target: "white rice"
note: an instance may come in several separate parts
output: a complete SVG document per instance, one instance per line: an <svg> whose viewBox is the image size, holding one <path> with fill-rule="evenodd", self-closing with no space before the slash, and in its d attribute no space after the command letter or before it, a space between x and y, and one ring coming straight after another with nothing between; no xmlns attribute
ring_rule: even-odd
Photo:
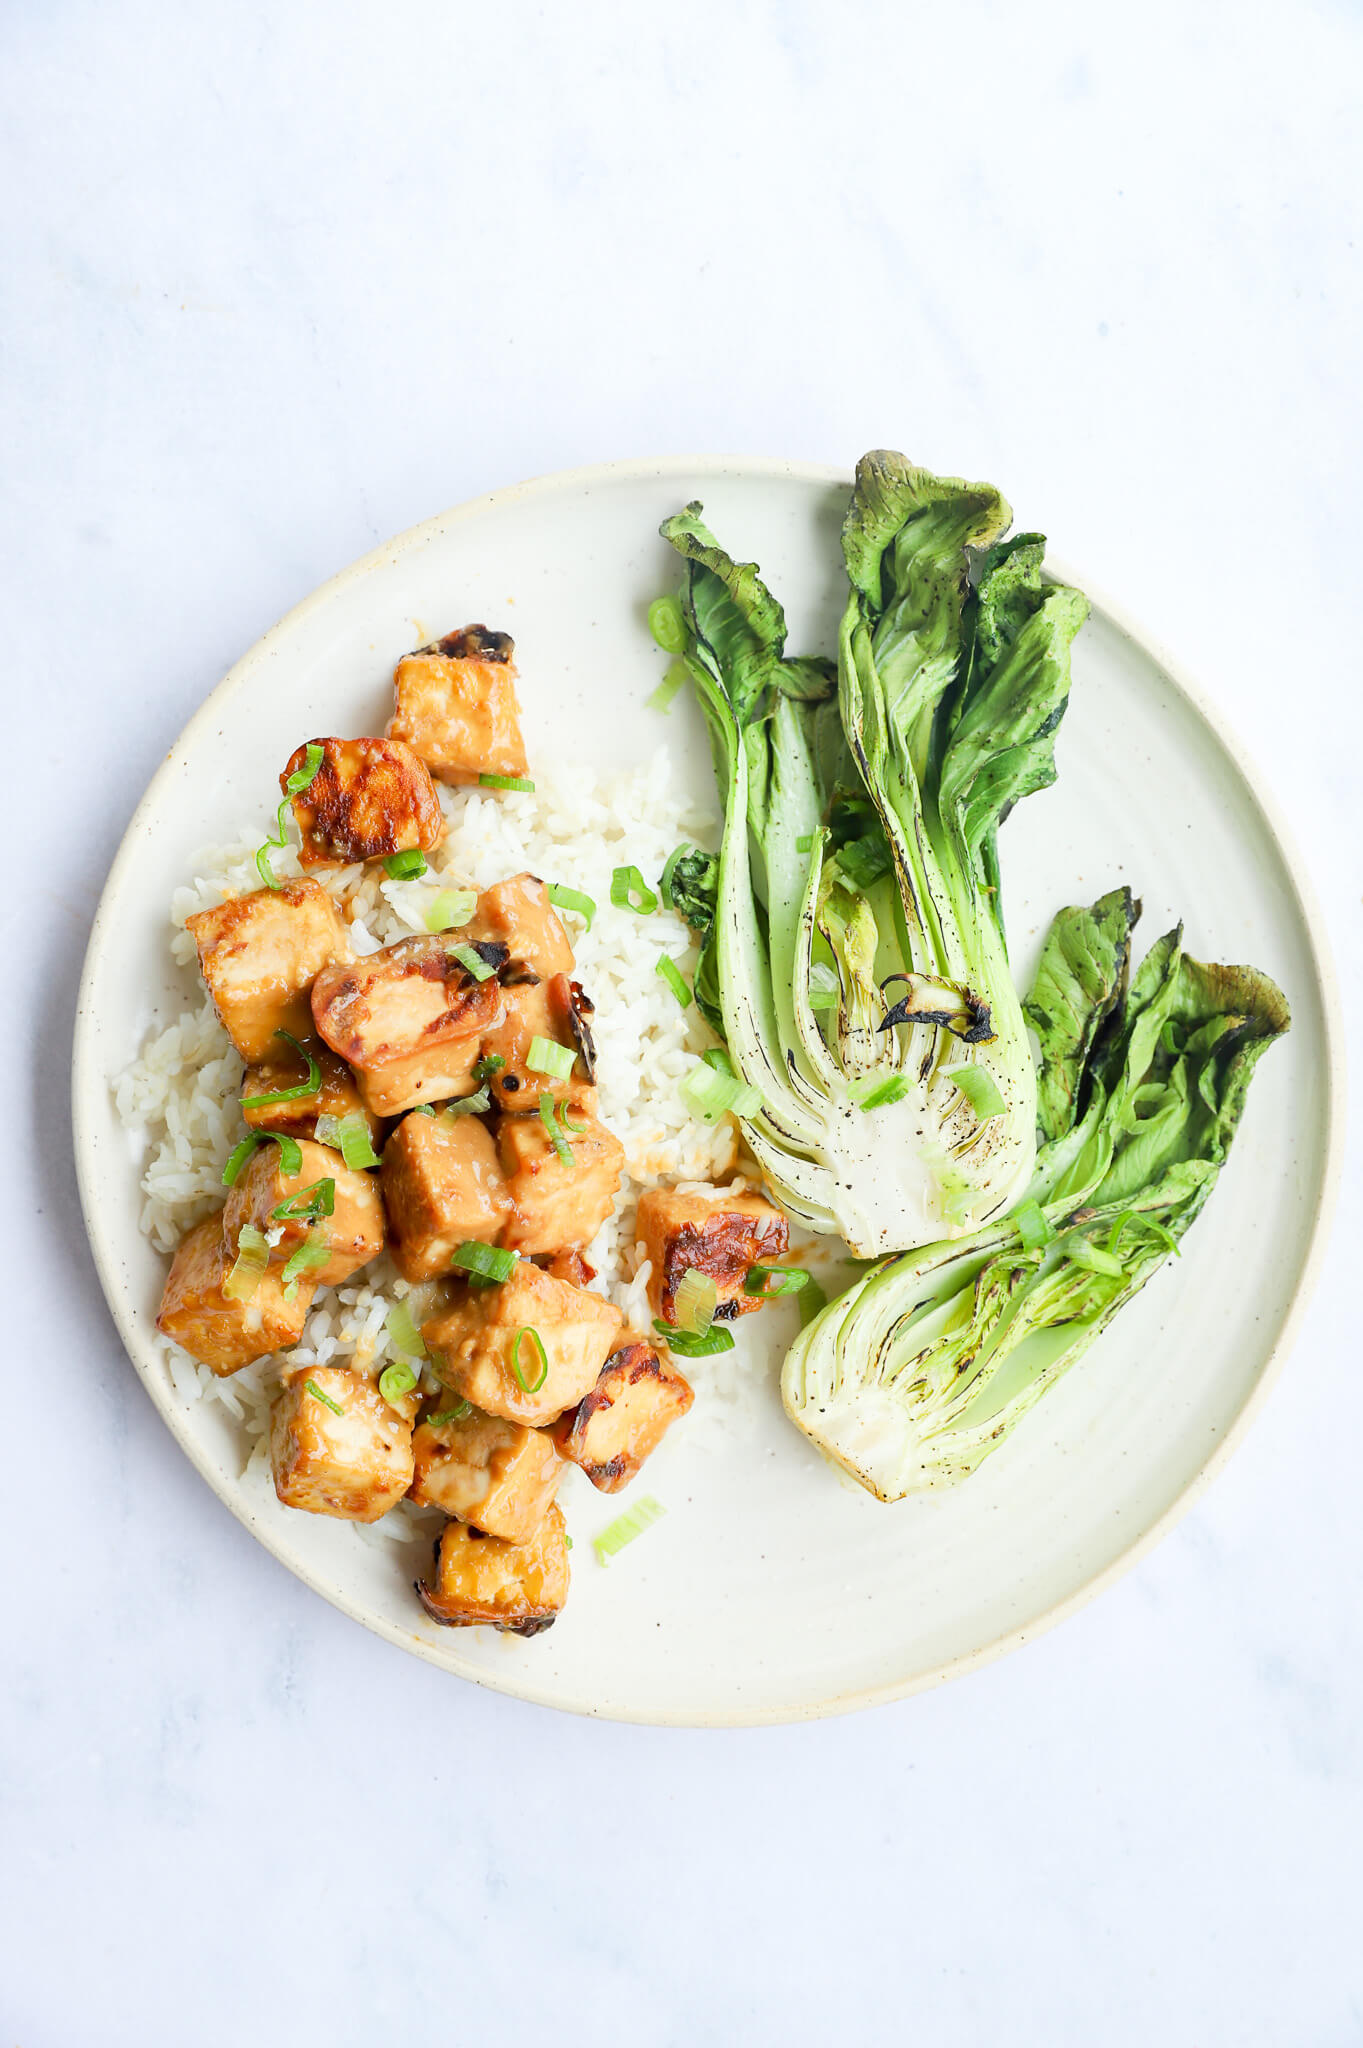
<svg viewBox="0 0 1363 2048"><path fill-rule="evenodd" d="M713 845L716 819L688 812L671 786L666 752L661 749L646 767L603 786L539 775L533 794L440 789L447 833L420 882L390 881L379 866L311 871L341 905L354 953L361 956L425 927L424 914L438 888L482 889L523 870L585 892L598 906L589 932L580 916L564 911L580 979L594 1003L600 1115L624 1145L627 1168L614 1212L584 1255L597 1272L594 1287L616 1303L635 1328L649 1328L648 1268L632 1232L637 1197L649 1185L723 1180L736 1161L735 1135L729 1122L710 1129L688 1114L678 1088L710 1038L693 1005L684 1012L655 967L665 954L691 979L696 957L686 926L668 909L646 918L610 903L612 869L634 864L651 884L679 839ZM203 989L186 920L197 911L260 886L254 856L268 829L259 823L230 844L206 848L193 862L193 881L173 892L170 948L184 975L185 1007L176 1022L157 1033L113 1083L118 1115L143 1144L141 1225L158 1249L170 1253L188 1228L221 1206L223 1161L245 1130L238 1104L243 1068ZM376 1378L390 1358L385 1321L394 1304L414 1293L385 1254L341 1287L319 1287L297 1348L221 1378L162 1338L168 1376L181 1400L220 1403L239 1428L244 1476L273 1502L267 1447L269 1405L284 1372L320 1363L346 1364ZM751 1369L730 1352L687 1366L698 1400L684 1427L699 1445L727 1434L723 1412L746 1398ZM428 1513L403 1506L369 1528L349 1524L363 1537L406 1541L431 1525ZM301 872L293 847L274 858L281 879Z"/></svg>

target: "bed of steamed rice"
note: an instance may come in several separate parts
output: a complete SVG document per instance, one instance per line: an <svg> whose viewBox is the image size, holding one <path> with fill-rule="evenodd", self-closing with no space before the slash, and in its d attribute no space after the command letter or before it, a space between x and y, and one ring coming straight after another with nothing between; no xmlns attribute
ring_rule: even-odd
<svg viewBox="0 0 1363 2048"><path fill-rule="evenodd" d="M598 1290L614 1301L637 1328L650 1324L645 1292L650 1270L634 1241L633 1214L642 1189L660 1183L711 1182L728 1174L736 1156L732 1125L709 1128L688 1114L678 1088L709 1038L693 1006L684 1012L656 968L665 954L690 978L696 960L686 927L667 909L646 918L609 902L612 869L633 864L652 882L679 839L713 844L714 817L688 814L672 787L664 750L646 766L605 785L539 776L533 794L441 789L447 832L421 881L391 881L380 866L311 871L340 903L354 953L363 956L425 927L425 914L439 888L483 888L524 869L586 893L598 906L590 931L574 913L562 912L577 956L576 973L593 1000L601 1116L625 1147L626 1171L614 1211L587 1252ZM185 920L196 911L260 886L254 855L265 833L259 822L230 844L205 849L170 904L171 951L184 976L186 1007L175 1023L155 1034L113 1084L118 1114L143 1147L141 1225L160 1251L171 1252L188 1227L222 1205L222 1163L245 1130L238 1104L243 1068L201 985ZM168 1375L179 1399L220 1403L239 1428L244 1477L272 1501L267 1444L269 1405L281 1373L320 1363L346 1364L376 1377L391 1357L386 1320L395 1303L411 1296L418 1323L424 1304L385 1254L343 1286L318 1289L298 1346L222 1379L161 1338ZM725 1412L744 1398L745 1369L732 1351L687 1367L698 1394L686 1431L699 1445L725 1433ZM402 1507L357 1534L405 1541L429 1523L423 1511ZM280 878L301 872L293 848L275 858Z"/></svg>

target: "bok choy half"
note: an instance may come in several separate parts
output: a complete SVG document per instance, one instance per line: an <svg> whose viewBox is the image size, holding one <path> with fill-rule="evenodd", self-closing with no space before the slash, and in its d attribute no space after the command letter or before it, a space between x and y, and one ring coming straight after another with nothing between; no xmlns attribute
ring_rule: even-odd
<svg viewBox="0 0 1363 2048"><path fill-rule="evenodd" d="M1001 541L1010 510L992 487L936 477L883 450L862 459L842 536L849 591L836 664L787 657L785 614L752 565L733 561L702 522L698 503L661 527L684 560L685 659L707 722L726 821L717 865L699 854L674 863L670 899L704 942L694 991L703 1014L725 1041L745 1101L762 1103L741 1119L744 1138L777 1197L807 1227L841 1235L857 1256L874 1258L971 1231L1015 1203L1033 1176L1038 1097L1025 1026L1009 970L999 897L998 828L1018 799L1054 780L1054 736L1068 702L1070 645L1088 610L1080 593L1043 582L1040 537Z"/></svg>
<svg viewBox="0 0 1363 2048"><path fill-rule="evenodd" d="M1249 968L1200 964L1183 953L1179 929L1157 940L1127 988L1130 932L1139 907L1120 889L1091 907L1062 910L1052 926L1026 1010L1040 1043L1039 1111L1042 1142L1029 1194L1012 1216L970 1234L889 1260L859 1280L801 1333L787 1358L781 1383L787 1412L816 1445L885 1501L962 1479L999 1445L1178 1245L1209 1195L1230 1147L1257 1059L1289 1026L1288 1004L1271 979Z"/></svg>

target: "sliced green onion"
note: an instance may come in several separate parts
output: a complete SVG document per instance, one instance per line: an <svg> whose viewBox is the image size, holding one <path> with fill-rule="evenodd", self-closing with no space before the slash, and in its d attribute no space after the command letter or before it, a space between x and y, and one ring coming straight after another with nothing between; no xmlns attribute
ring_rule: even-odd
<svg viewBox="0 0 1363 2048"><path fill-rule="evenodd" d="M548 1376L549 1366L547 1352L538 1331L531 1325L517 1330L511 1356L512 1371L523 1391L528 1394L534 1394L543 1387ZM522 1343L527 1337L531 1340L540 1360L540 1371L533 1383L528 1383L524 1376L520 1361Z"/></svg>
<svg viewBox="0 0 1363 2048"><path fill-rule="evenodd" d="M552 1097L548 1091L540 1091L538 1103L538 1111L541 1122L561 1163L570 1168L576 1165L570 1144L559 1126Z"/></svg>
<svg viewBox="0 0 1363 2048"><path fill-rule="evenodd" d="M811 1281L811 1276L805 1269L757 1263L751 1268L744 1282L745 1295L762 1297L792 1294L802 1291Z"/></svg>
<svg viewBox="0 0 1363 2048"><path fill-rule="evenodd" d="M389 1364L380 1375L378 1385L381 1396L390 1405L394 1405L413 1390L417 1383L417 1377L411 1366L405 1362L399 1361Z"/></svg>
<svg viewBox="0 0 1363 2048"><path fill-rule="evenodd" d="M811 852L814 844L814 834L806 834L798 837L795 842L796 853L805 854Z"/></svg>
<svg viewBox="0 0 1363 2048"><path fill-rule="evenodd" d="M686 1270L674 1293L673 1308L675 1325L680 1331L697 1337L703 1336L713 1322L717 1305L717 1287L713 1277L692 1267Z"/></svg>
<svg viewBox="0 0 1363 2048"><path fill-rule="evenodd" d="M307 1064L307 1075L302 1082L284 1089L241 1097L242 1104L256 1109L299 1100L317 1094L321 1086L321 1068L313 1054L305 1049L291 1033L281 1028L273 1035L284 1039Z"/></svg>
<svg viewBox="0 0 1363 2048"><path fill-rule="evenodd" d="M909 1093L909 1083L902 1074L894 1074L877 1083L866 1080L854 1084L849 1092L854 1103L864 1112L899 1101Z"/></svg>
<svg viewBox="0 0 1363 2048"><path fill-rule="evenodd" d="M561 1105L557 1112L560 1123L564 1130L574 1135L583 1135L588 1129L588 1121L575 1122L569 1114L566 1105Z"/></svg>
<svg viewBox="0 0 1363 2048"><path fill-rule="evenodd" d="M444 1105L442 1113L445 1117L452 1120L466 1115L475 1114L479 1115L488 1113L492 1107L488 1090L484 1088L465 1097L452 1099Z"/></svg>
<svg viewBox="0 0 1363 2048"><path fill-rule="evenodd" d="M807 1284L797 1296L797 1308L802 1330L827 1306L828 1298L826 1291L816 1278L810 1276Z"/></svg>
<svg viewBox="0 0 1363 2048"><path fill-rule="evenodd" d="M667 858L658 885L658 892L664 902L670 902L670 886L676 866L682 857L693 850L688 843L684 842L674 848Z"/></svg>
<svg viewBox="0 0 1363 2048"><path fill-rule="evenodd" d="M1003 1113L1005 1108L1004 1100L992 1075L985 1069L973 1065L949 1071L947 1077L971 1105L981 1123Z"/></svg>
<svg viewBox="0 0 1363 2048"><path fill-rule="evenodd" d="M633 1504L630 1509L610 1523L593 1541L593 1548L599 1562L605 1567L610 1559L664 1516L666 1511L653 1496L645 1496Z"/></svg>
<svg viewBox="0 0 1363 2048"><path fill-rule="evenodd" d="M253 1131L234 1148L223 1169L222 1182L227 1187L234 1186L246 1162L260 1145L269 1142L276 1142L280 1148L282 1173L290 1177L301 1171L302 1156L298 1141L282 1133Z"/></svg>
<svg viewBox="0 0 1363 2048"><path fill-rule="evenodd" d="M426 1103L415 1106L408 1114L416 1116L434 1117L437 1113L434 1104Z"/></svg>
<svg viewBox="0 0 1363 2048"><path fill-rule="evenodd" d="M657 961L655 971L667 984L680 1006L684 1009L689 1006L692 998L691 990L677 964L666 956L660 956Z"/></svg>
<svg viewBox="0 0 1363 2048"><path fill-rule="evenodd" d="M506 1066L505 1058L497 1053L481 1057L475 1064L472 1070L472 1077L479 1082L485 1082Z"/></svg>
<svg viewBox="0 0 1363 2048"><path fill-rule="evenodd" d="M310 787L320 768L324 755L324 747L316 742L307 744L303 766L286 779L286 790L290 796L300 794Z"/></svg>
<svg viewBox="0 0 1363 2048"><path fill-rule="evenodd" d="M577 1057L575 1049L536 1035L532 1039L525 1061L526 1071L546 1075L559 1080L566 1080L570 1077Z"/></svg>
<svg viewBox="0 0 1363 2048"><path fill-rule="evenodd" d="M341 1119L337 1127L339 1146L345 1166L352 1171L361 1171L379 1166L379 1159L374 1150L368 1120L362 1111L354 1110Z"/></svg>
<svg viewBox="0 0 1363 2048"><path fill-rule="evenodd" d="M832 968L823 962L816 962L810 968L808 1001L811 1009L817 1011L836 1007L840 998L840 989L838 979Z"/></svg>
<svg viewBox="0 0 1363 2048"><path fill-rule="evenodd" d="M264 1234L254 1226L246 1224L239 1230L237 1253L233 1266L222 1286L223 1297L232 1300L248 1301L254 1297L269 1262L269 1246Z"/></svg>
<svg viewBox="0 0 1363 2048"><path fill-rule="evenodd" d="M567 1550L571 1551L573 1547L573 1540L571 1535L565 1533L564 1538L564 1545Z"/></svg>
<svg viewBox="0 0 1363 2048"><path fill-rule="evenodd" d="M427 863L423 852L419 849L410 849L397 852L386 857L383 862L385 873L393 880L407 880L421 878L427 871Z"/></svg>
<svg viewBox="0 0 1363 2048"><path fill-rule="evenodd" d="M508 1279L516 1268L518 1258L515 1252L477 1241L465 1241L456 1247L450 1258L450 1265L485 1281L501 1283Z"/></svg>
<svg viewBox="0 0 1363 2048"><path fill-rule="evenodd" d="M427 1355L425 1346L406 1300L399 1300L391 1307L386 1319L386 1329L390 1344L396 1351L409 1358L421 1358Z"/></svg>
<svg viewBox="0 0 1363 2048"><path fill-rule="evenodd" d="M428 905L424 919L426 930L433 933L462 926L467 923L476 908L477 896L471 890L440 890Z"/></svg>
<svg viewBox="0 0 1363 2048"><path fill-rule="evenodd" d="M668 594L657 598L648 606L648 625L655 642L666 652L677 654L685 647L687 636L686 627L680 604L676 596Z"/></svg>
<svg viewBox="0 0 1363 2048"><path fill-rule="evenodd" d="M313 1379L309 1378L305 1383L305 1388L308 1393L337 1415L342 1415L344 1411L343 1407L323 1392Z"/></svg>
<svg viewBox="0 0 1363 2048"><path fill-rule="evenodd" d="M1012 1220L1017 1228L1023 1249L1030 1251L1038 1250L1053 1241L1055 1234L1039 1204L1034 1200L1026 1200L1013 1213Z"/></svg>
<svg viewBox="0 0 1363 2048"><path fill-rule="evenodd" d="M645 701L647 708L666 714L669 710L672 702L688 678L689 672L684 661L678 660L670 664L662 680Z"/></svg>
<svg viewBox="0 0 1363 2048"><path fill-rule="evenodd" d="M529 793L535 790L535 781L524 777L507 776L481 772L478 778L480 786L505 791L512 791Z"/></svg>
<svg viewBox="0 0 1363 2048"><path fill-rule="evenodd" d="M298 1190L286 1197L270 1211L271 1221L316 1221L333 1214L335 1205L335 1179L327 1177Z"/></svg>
<svg viewBox="0 0 1363 2048"><path fill-rule="evenodd" d="M467 1400L463 1400L455 1407L425 1416L422 1420L429 1426L436 1427L461 1420L472 1412L472 1406Z"/></svg>
<svg viewBox="0 0 1363 2048"><path fill-rule="evenodd" d="M1118 1257L1080 1236L1063 1240L1062 1249L1066 1257L1074 1263L1096 1273L1115 1278L1125 1278L1125 1270Z"/></svg>
<svg viewBox="0 0 1363 2048"><path fill-rule="evenodd" d="M550 884L547 891L550 902L557 908L570 910L582 916L586 920L587 930L591 929L597 906L593 898L583 892L558 884Z"/></svg>
<svg viewBox="0 0 1363 2048"><path fill-rule="evenodd" d="M284 1266L281 1277L287 1299L292 1300L294 1295L290 1291L302 1273L325 1266L331 1256L330 1247L310 1236L295 1249Z"/></svg>
<svg viewBox="0 0 1363 2048"><path fill-rule="evenodd" d="M760 1089L742 1083L733 1073L725 1057L723 1069L706 1055L701 1063L684 1078L679 1091L687 1108L703 1122L713 1125L722 1114L731 1113L740 1117L752 1117L762 1106L763 1100Z"/></svg>
<svg viewBox="0 0 1363 2048"><path fill-rule="evenodd" d="M255 864L265 886L276 891L280 886L272 867L271 853L284 850L287 843L286 819L292 797L305 791L316 777L324 755L324 748L319 743L308 743L303 766L288 777L285 784L286 794L277 808L276 834L265 841L255 854Z"/></svg>
<svg viewBox="0 0 1363 2048"><path fill-rule="evenodd" d="M462 965L475 981L481 983L493 977L496 971L476 951L472 946L460 944L451 949L451 956Z"/></svg>
<svg viewBox="0 0 1363 2048"><path fill-rule="evenodd" d="M724 1325L715 1323L702 1335L698 1336L682 1331L655 1319L654 1328L666 1341L670 1349L680 1356L691 1358L715 1355L732 1349L734 1342L732 1335Z"/></svg>
<svg viewBox="0 0 1363 2048"><path fill-rule="evenodd" d="M610 900L615 907L632 909L639 914L652 914L658 907L658 897L645 881L637 865L619 866L613 871L610 889Z"/></svg>

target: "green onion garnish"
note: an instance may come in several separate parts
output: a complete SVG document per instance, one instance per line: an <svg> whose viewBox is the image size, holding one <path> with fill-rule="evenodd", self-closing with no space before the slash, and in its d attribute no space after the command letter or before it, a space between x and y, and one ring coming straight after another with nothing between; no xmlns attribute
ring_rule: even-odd
<svg viewBox="0 0 1363 2048"><path fill-rule="evenodd" d="M477 1241L466 1241L455 1248L450 1259L450 1265L484 1281L500 1283L506 1281L515 1270L518 1260L515 1252Z"/></svg>
<svg viewBox="0 0 1363 2048"><path fill-rule="evenodd" d="M802 1330L827 1306L828 1298L826 1291L816 1278L810 1275L807 1285L801 1289L797 1297L797 1308Z"/></svg>
<svg viewBox="0 0 1363 2048"><path fill-rule="evenodd" d="M1099 1274L1115 1278L1125 1278L1125 1271L1119 1259L1111 1253L1081 1237L1066 1238L1061 1245L1064 1255L1073 1263Z"/></svg>
<svg viewBox="0 0 1363 2048"><path fill-rule="evenodd" d="M693 850L688 843L684 842L674 848L668 857L658 883L659 894L664 902L670 902L670 886L676 866L682 857Z"/></svg>
<svg viewBox="0 0 1363 2048"><path fill-rule="evenodd" d="M637 865L619 866L613 871L610 889L610 900L616 907L633 909L638 914L652 914L658 906L658 897L645 881Z"/></svg>
<svg viewBox="0 0 1363 2048"><path fill-rule="evenodd" d="M575 1049L536 1035L532 1039L525 1061L526 1071L546 1075L559 1080L569 1080L577 1057Z"/></svg>
<svg viewBox="0 0 1363 2048"><path fill-rule="evenodd" d="M271 1221L295 1222L300 1221L313 1222L332 1215L335 1207L335 1179L328 1176L286 1197L270 1211Z"/></svg>
<svg viewBox="0 0 1363 2048"><path fill-rule="evenodd" d="M1053 1241L1055 1234L1039 1204L1034 1200L1027 1200L1020 1204L1013 1214L1012 1219L1018 1231L1023 1249L1030 1251L1038 1250Z"/></svg>
<svg viewBox="0 0 1363 2048"><path fill-rule="evenodd" d="M248 1301L254 1297L269 1261L269 1246L264 1234L249 1223L239 1230L237 1254L233 1266L222 1286L223 1297L232 1300Z"/></svg>
<svg viewBox="0 0 1363 2048"><path fill-rule="evenodd" d="M438 892L427 908L424 920L427 931L433 933L461 926L468 922L476 907L477 899L475 892L451 889Z"/></svg>
<svg viewBox="0 0 1363 2048"><path fill-rule="evenodd" d="M523 1391L528 1394L534 1394L543 1387L548 1376L549 1364L546 1349L538 1332L532 1325L517 1330L512 1350L511 1362L513 1372ZM531 1339L540 1361L539 1377L532 1383L527 1383L522 1371L520 1357L522 1343L527 1337Z"/></svg>
<svg viewBox="0 0 1363 2048"><path fill-rule="evenodd" d="M491 1102L488 1090L484 1088L465 1097L450 1100L443 1107L442 1114L449 1119L456 1119L462 1116L473 1114L487 1114L491 1108Z"/></svg>
<svg viewBox="0 0 1363 2048"><path fill-rule="evenodd" d="M593 898L583 892L558 884L550 884L547 891L550 902L557 908L569 910L583 916L590 931L597 907Z"/></svg>
<svg viewBox="0 0 1363 2048"><path fill-rule="evenodd" d="M404 1361L390 1363L381 1373L378 1383L380 1394L389 1405L394 1405L416 1386L417 1378L411 1366Z"/></svg>
<svg viewBox="0 0 1363 2048"><path fill-rule="evenodd" d="M656 962L655 973L667 983L680 1006L684 1009L688 1007L692 999L690 988L676 963L666 956L660 956Z"/></svg>
<svg viewBox="0 0 1363 2048"><path fill-rule="evenodd" d="M286 817L293 796L303 793L316 777L324 756L324 748L316 742L307 744L304 765L286 779L286 792L277 809L276 836L268 838L255 854L256 866L266 886L277 890L280 885L274 874L270 858L272 851L282 851L287 843Z"/></svg>
<svg viewBox="0 0 1363 2048"><path fill-rule="evenodd" d="M762 1106L763 1098L759 1089L742 1083L730 1070L724 1071L707 1057L682 1081L679 1092L686 1107L704 1123L713 1124L726 1112L742 1117L753 1117Z"/></svg>
<svg viewBox="0 0 1363 2048"><path fill-rule="evenodd" d="M552 1096L548 1091L540 1091L538 1105L539 1117L560 1162L571 1169L575 1164L571 1146L559 1125Z"/></svg>
<svg viewBox="0 0 1363 2048"><path fill-rule="evenodd" d="M292 1300L294 1295L289 1291L302 1273L325 1266L331 1255L329 1246L310 1236L294 1250L284 1267L281 1276L287 1299Z"/></svg>
<svg viewBox="0 0 1363 2048"><path fill-rule="evenodd" d="M362 1111L356 1109L340 1119L337 1127L338 1143L344 1163L349 1170L360 1171L379 1166L379 1159L373 1147L368 1120Z"/></svg>
<svg viewBox="0 0 1363 2048"><path fill-rule="evenodd" d="M669 711L672 701L688 678L689 671L684 661L678 660L670 664L662 680L645 701L646 707L665 714Z"/></svg>
<svg viewBox="0 0 1363 2048"><path fill-rule="evenodd" d="M683 1332L696 1337L703 1336L713 1322L717 1305L717 1287L713 1277L693 1267L686 1270L674 1293L673 1308L675 1327Z"/></svg>
<svg viewBox="0 0 1363 2048"><path fill-rule="evenodd" d="M472 946L462 944L450 949L452 957L457 960L476 981L481 983L494 976L496 970L487 963Z"/></svg>
<svg viewBox="0 0 1363 2048"><path fill-rule="evenodd" d="M686 626L679 601L674 594L657 597L648 607L648 626L655 641L665 652L677 654L685 647L687 637Z"/></svg>
<svg viewBox="0 0 1363 2048"><path fill-rule="evenodd" d="M472 1069L472 1077L479 1082L485 1082L505 1067L506 1063L505 1058L499 1054L481 1056Z"/></svg>
<svg viewBox="0 0 1363 2048"><path fill-rule="evenodd" d="M744 1281L744 1293L749 1296L773 1296L793 1294L803 1290L810 1282L811 1276L805 1269L757 1263L751 1268Z"/></svg>
<svg viewBox="0 0 1363 2048"><path fill-rule="evenodd" d="M733 1349L734 1338L723 1324L713 1323L705 1333L699 1336L682 1331L655 1318L654 1328L666 1341L671 1350L684 1357L705 1357Z"/></svg>
<svg viewBox="0 0 1363 2048"><path fill-rule="evenodd" d="M409 1358L421 1358L426 1356L426 1348L405 1300L395 1302L386 1317L386 1329L391 1346L397 1351Z"/></svg>
<svg viewBox="0 0 1363 2048"><path fill-rule="evenodd" d="M466 1400L462 1400L457 1406L428 1415L422 1419L429 1426L436 1427L461 1420L472 1412L472 1405Z"/></svg>
<svg viewBox="0 0 1363 2048"><path fill-rule="evenodd" d="M317 1059L290 1033L282 1028L275 1031L274 1036L282 1038L306 1061L308 1072L303 1082L280 1090L241 1097L242 1104L258 1108L304 1099L319 1092L321 1085L321 1069Z"/></svg>
<svg viewBox="0 0 1363 2048"><path fill-rule="evenodd" d="M808 853L812 850L814 842L814 835L808 834L797 837L795 845L797 853L804 854Z"/></svg>
<svg viewBox="0 0 1363 2048"><path fill-rule="evenodd" d="M305 1390L335 1414L340 1415L344 1413L344 1408L323 1392L313 1379L309 1378L305 1383Z"/></svg>
<svg viewBox="0 0 1363 2048"><path fill-rule="evenodd" d="M973 1065L952 1070L945 1077L953 1082L960 1093L971 1105L981 1123L1003 1113L1005 1108L1004 1100L992 1075L985 1069Z"/></svg>
<svg viewBox="0 0 1363 2048"><path fill-rule="evenodd" d="M415 1116L434 1117L437 1113L434 1104L424 1103L414 1107L408 1114Z"/></svg>
<svg viewBox="0 0 1363 2048"><path fill-rule="evenodd" d="M480 772L478 779L480 786L505 791L512 791L529 793L535 790L535 781L524 777L506 776Z"/></svg>
<svg viewBox="0 0 1363 2048"><path fill-rule="evenodd" d="M406 880L419 878L427 872L427 863L423 852L419 849L410 849L397 852L385 857L383 864L386 874L393 880Z"/></svg>
<svg viewBox="0 0 1363 2048"><path fill-rule="evenodd" d="M832 968L823 962L815 962L810 968L808 1001L811 1010L817 1011L836 1007L839 1001L840 993L838 978Z"/></svg>
<svg viewBox="0 0 1363 2048"><path fill-rule="evenodd" d="M321 744L314 742L307 745L303 766L287 778L286 789L289 796L300 794L310 787L320 768L324 755L324 749Z"/></svg>
<svg viewBox="0 0 1363 2048"><path fill-rule="evenodd" d="M848 1091L854 1103L865 1112L901 1100L909 1091L909 1084L902 1074L895 1074L878 1083L858 1082Z"/></svg>
<svg viewBox="0 0 1363 2048"><path fill-rule="evenodd" d="M228 1187L234 1186L247 1161L258 1147L267 1142L275 1142L280 1146L281 1169L286 1176L293 1176L301 1170L302 1156L298 1142L290 1136L280 1133L253 1131L234 1148L223 1168L222 1183Z"/></svg>
<svg viewBox="0 0 1363 2048"><path fill-rule="evenodd" d="M610 1559L664 1516L666 1511L653 1496L645 1496L632 1505L630 1509L613 1521L593 1541L593 1547L598 1560L603 1566L608 1564Z"/></svg>

